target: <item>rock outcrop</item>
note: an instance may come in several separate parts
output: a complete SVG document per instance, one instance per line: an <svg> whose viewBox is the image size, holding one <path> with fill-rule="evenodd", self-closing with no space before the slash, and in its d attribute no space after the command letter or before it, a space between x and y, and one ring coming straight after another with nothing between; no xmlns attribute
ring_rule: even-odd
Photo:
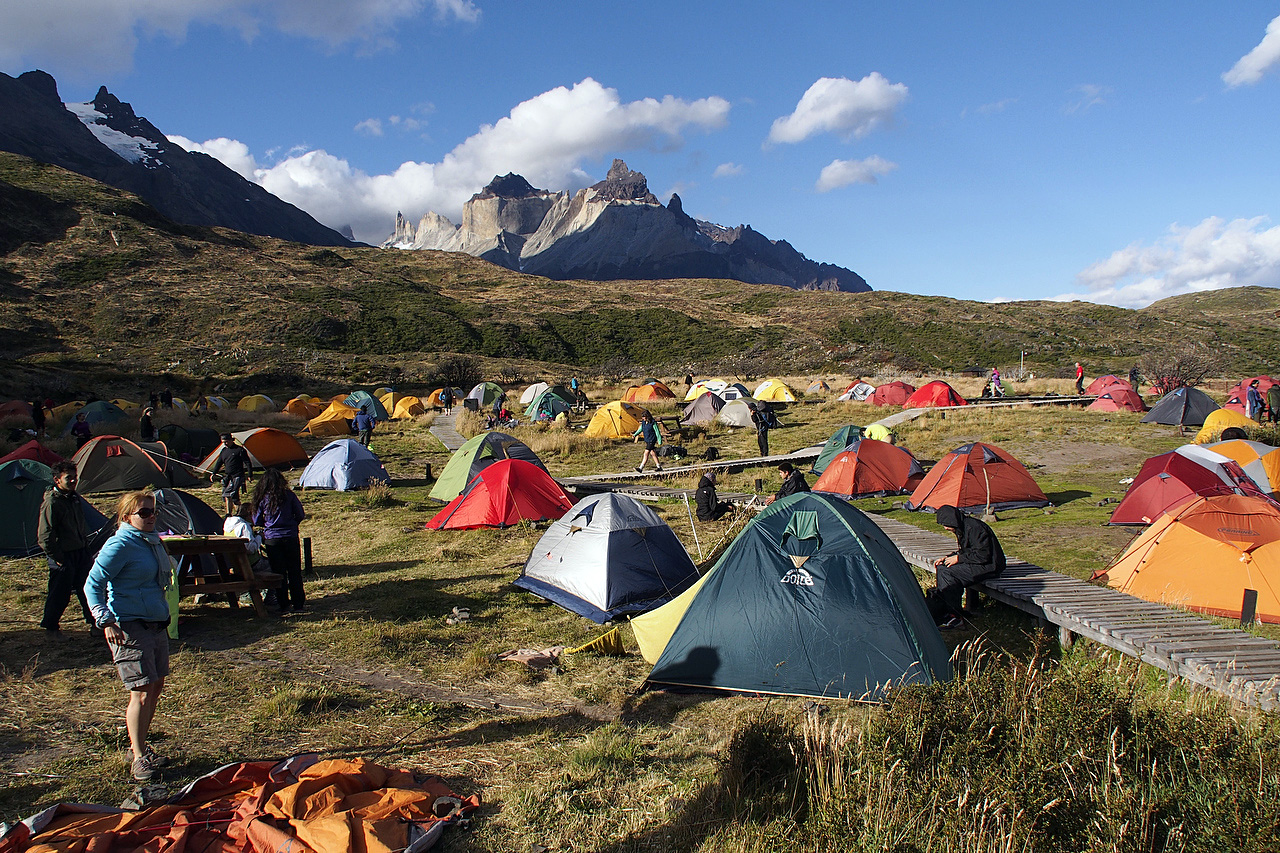
<svg viewBox="0 0 1280 853"><path fill-rule="evenodd" d="M604 180L574 194L536 189L518 174L497 177L464 205L461 226L436 213L427 213L415 228L398 213L394 234L383 244L384 248L429 249L464 252L513 269L557 279L615 280L620 279L723 278L796 288L859 292L871 289L853 270L809 260L784 241L771 241L745 225L729 228L696 220L685 213L678 194L664 207L648 188L645 176L616 159Z"/></svg>
<svg viewBox="0 0 1280 853"><path fill-rule="evenodd" d="M351 245L351 241L206 154L188 152L171 141L157 128L102 86L91 103L63 104L54 78L42 71L29 71L16 78L0 73L0 148L45 163L50 163L138 195L171 220L183 224L222 227L316 245L337 246Z"/></svg>

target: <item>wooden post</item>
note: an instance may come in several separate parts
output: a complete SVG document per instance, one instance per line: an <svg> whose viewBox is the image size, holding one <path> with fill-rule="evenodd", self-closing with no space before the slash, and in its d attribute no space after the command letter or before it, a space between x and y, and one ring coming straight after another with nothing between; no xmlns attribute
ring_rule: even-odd
<svg viewBox="0 0 1280 853"><path fill-rule="evenodd" d="M310 537L304 537L302 541L304 560L303 566L305 575L314 577L315 573L313 566L312 557L312 541Z"/></svg>
<svg viewBox="0 0 1280 853"><path fill-rule="evenodd" d="M1247 627L1254 624L1256 616L1256 607L1258 595L1257 590L1245 589L1243 595L1241 615L1240 623L1241 627Z"/></svg>
<svg viewBox="0 0 1280 853"><path fill-rule="evenodd" d="M763 478L756 478L754 481L754 489L757 494L762 492L763 486Z"/></svg>

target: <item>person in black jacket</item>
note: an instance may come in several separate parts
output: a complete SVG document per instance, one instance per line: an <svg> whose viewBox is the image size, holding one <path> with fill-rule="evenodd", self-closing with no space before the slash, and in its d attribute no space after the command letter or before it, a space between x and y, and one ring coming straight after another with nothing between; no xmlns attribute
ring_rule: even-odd
<svg viewBox="0 0 1280 853"><path fill-rule="evenodd" d="M959 548L956 552L935 561L937 590L935 607L931 607L942 628L962 627L962 596L966 587L983 580L998 576L1006 568L1006 559L997 537L988 525L979 519L963 514L955 506L945 505L938 508L936 518L940 525L956 536Z"/></svg>
<svg viewBox="0 0 1280 853"><path fill-rule="evenodd" d="M139 433L141 441L146 442L155 442L157 435L152 416L154 412L153 408L149 406L144 409L140 420L139 429Z"/></svg>
<svg viewBox="0 0 1280 853"><path fill-rule="evenodd" d="M758 450L761 456L766 458L769 454L769 440L770 418L767 409L762 411L751 405L750 410L750 416L757 433Z"/></svg>
<svg viewBox="0 0 1280 853"><path fill-rule="evenodd" d="M809 492L810 488L801 471L796 470L790 462L781 462L777 469L783 480L782 485L775 495L766 500L766 504L770 504L777 500L796 493Z"/></svg>
<svg viewBox="0 0 1280 853"><path fill-rule="evenodd" d="M730 503L719 501L716 490L717 470L711 469L706 472L699 481L695 495L697 519L701 521L711 521L718 520L734 509Z"/></svg>
<svg viewBox="0 0 1280 853"><path fill-rule="evenodd" d="M240 495L244 490L247 479L252 479L253 473L252 459L244 447L237 444L233 435L229 433L221 435L223 446L210 472L210 477L216 477L221 470L223 475L222 494L225 503L227 516L233 515L240 502Z"/></svg>
<svg viewBox="0 0 1280 853"><path fill-rule="evenodd" d="M52 465L53 486L46 492L39 515L37 539L46 556L49 570L49 580L41 627L52 634L58 634L60 620L73 594L78 598L85 621L92 628L95 624L83 588L92 564L82 500L76 492L77 468L75 463L65 460Z"/></svg>

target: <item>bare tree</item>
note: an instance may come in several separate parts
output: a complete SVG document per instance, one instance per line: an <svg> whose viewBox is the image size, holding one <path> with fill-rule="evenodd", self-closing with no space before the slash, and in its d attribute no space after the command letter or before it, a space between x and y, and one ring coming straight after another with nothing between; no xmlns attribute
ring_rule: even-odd
<svg viewBox="0 0 1280 853"><path fill-rule="evenodd" d="M1138 365L1139 371L1153 386L1166 392L1181 387L1196 387L1208 376L1221 371L1221 361L1217 354L1205 345L1197 342L1184 341L1164 351L1147 353L1140 358Z"/></svg>
<svg viewBox="0 0 1280 853"><path fill-rule="evenodd" d="M465 355L451 355L444 358L437 364L436 369L437 377L440 382L456 388L468 389L480 382L481 374L479 365L475 359Z"/></svg>
<svg viewBox="0 0 1280 853"><path fill-rule="evenodd" d="M520 381L521 375L517 367L511 364L507 364L500 368L498 374L503 383L508 384L514 384Z"/></svg>
<svg viewBox="0 0 1280 853"><path fill-rule="evenodd" d="M633 375L635 367L631 360L621 356L615 356L599 365L600 374L605 381L611 384L618 384Z"/></svg>

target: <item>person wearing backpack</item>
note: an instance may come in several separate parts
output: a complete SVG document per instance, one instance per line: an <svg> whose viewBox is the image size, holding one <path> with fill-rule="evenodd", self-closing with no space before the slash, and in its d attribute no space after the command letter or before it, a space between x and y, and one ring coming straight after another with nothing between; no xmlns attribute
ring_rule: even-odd
<svg viewBox="0 0 1280 853"><path fill-rule="evenodd" d="M639 426L633 435L636 442L643 440L645 447L640 464L635 470L639 473L643 473L646 463L651 455L658 472L663 470L657 454L657 449L662 443L662 437L659 429L650 413L645 412L642 417Z"/></svg>

